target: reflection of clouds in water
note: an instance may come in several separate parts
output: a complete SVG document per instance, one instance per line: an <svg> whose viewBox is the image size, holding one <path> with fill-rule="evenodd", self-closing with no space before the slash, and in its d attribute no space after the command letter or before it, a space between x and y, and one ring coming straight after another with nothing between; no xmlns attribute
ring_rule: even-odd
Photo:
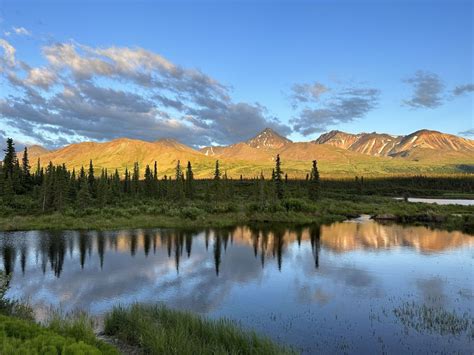
<svg viewBox="0 0 474 355"><path fill-rule="evenodd" d="M210 311L223 301L235 285L246 286L251 283L261 283L278 273L277 268L281 268L281 273L298 281L295 297L303 303L330 302L330 298L342 292L361 297L382 297L384 293L383 279L378 277L377 270L362 260L354 264L349 253L342 257L328 251L344 252L359 250L391 249L406 246L419 250L436 250L471 244L470 238L462 233L433 231L423 227L385 226L372 221L361 223L337 223L330 226L288 229L259 229L244 227L202 232L163 230L143 230L108 232L44 232L6 233L0 236L3 264L11 269L23 258L15 256L27 245L27 277L23 278L15 271L10 294L14 296L31 297L32 302L60 304L101 312L115 303L166 301L169 305L204 312ZM436 282L417 285L424 293L432 295L436 293ZM438 285L438 293L442 293L442 287ZM206 250L206 237L210 246ZM53 270L58 279L48 270ZM264 274L262 267L269 271Z"/></svg>
<svg viewBox="0 0 474 355"><path fill-rule="evenodd" d="M423 298L425 304L429 306L437 306L441 307L446 305L447 301L447 298L444 291L446 282L439 277L435 277L428 279L419 279L415 282Z"/></svg>
<svg viewBox="0 0 474 355"><path fill-rule="evenodd" d="M72 260L66 260L67 266L58 280L50 274L43 275L40 268L29 270L27 278L15 274L12 283L14 287L10 292L10 296L30 296L31 303L54 304L58 306L85 309L91 308L94 312L100 312L110 307L110 303L127 303L136 301L149 302L166 301L168 305L200 312L208 312L223 299L234 283L244 283L261 277L262 271L260 264L246 247L236 246L221 252L226 256L222 259L221 272L216 278L214 264L207 261L213 252L205 250L202 240L195 240L190 258L185 255L181 256L179 275L176 270L174 252L169 259L166 249L158 249L155 255L146 256L137 253L133 258L126 251L120 252L111 251L106 253L104 267L100 269L98 256L94 254L86 257L85 269L81 269L79 255L75 254Z"/></svg>

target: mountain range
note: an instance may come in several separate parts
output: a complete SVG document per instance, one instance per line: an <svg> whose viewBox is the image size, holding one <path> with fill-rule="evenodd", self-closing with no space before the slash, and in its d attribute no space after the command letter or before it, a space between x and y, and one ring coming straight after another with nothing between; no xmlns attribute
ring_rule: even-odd
<svg viewBox="0 0 474 355"><path fill-rule="evenodd" d="M30 146L29 153L32 163L39 158L42 165L46 165L50 160L55 164L65 163L69 168L87 166L91 158L97 168L117 169L121 172L132 167L134 162L138 162L143 169L146 164L152 165L156 159L161 174L172 175L178 159L184 164L189 160L193 165L196 177L211 177L216 159L220 160L222 169L231 177L254 177L262 171L266 174L270 174L277 153L281 157L284 171L291 177L304 177L308 171L312 160L318 160L321 173L330 176L348 176L361 175L372 176L400 174L442 174L474 172L474 140L430 130L421 130L405 136L393 136L388 134L372 133L351 134L339 131L332 131L321 135L318 139L308 142L293 142L268 127L251 139L227 146L209 146L197 150L171 139L163 139L153 142L122 138L103 143L93 142L84 142L72 144L56 150L49 151L39 146Z"/></svg>

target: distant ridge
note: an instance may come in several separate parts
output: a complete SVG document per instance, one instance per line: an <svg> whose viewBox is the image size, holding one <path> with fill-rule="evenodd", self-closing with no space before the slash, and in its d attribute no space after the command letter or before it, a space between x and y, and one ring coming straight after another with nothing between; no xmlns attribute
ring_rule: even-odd
<svg viewBox="0 0 474 355"><path fill-rule="evenodd" d="M430 130L420 130L405 136L394 136L374 132L370 133L352 134L339 131L333 131L323 134L313 142L317 144L328 144L337 147L373 156L400 156L405 157L409 156L415 151L422 149L428 149L433 151L448 152L474 153L474 141L453 135Z"/></svg>
<svg viewBox="0 0 474 355"><path fill-rule="evenodd" d="M52 161L55 165L64 163L70 168L87 167L91 158L97 168L118 169L122 174L125 168L132 168L134 162L138 162L143 172L146 165L152 165L157 161L160 174L174 176L175 165L179 159L184 165L188 160L192 162L196 177L207 177L212 176L215 160L219 159L229 176L257 176L262 171L271 172L276 154L280 154L284 163L286 173L292 176L306 176L310 162L315 159L319 162L321 172L339 176L353 176L357 174L380 175L394 174L457 173L472 172L474 168L474 141L452 135L430 130L420 130L405 136L394 136L374 132L354 134L337 131L331 131L310 142L294 142L267 127L249 140L226 146L205 147L197 150L173 139L161 139L154 142L123 138L101 143L95 142L83 142L69 145L53 151L49 151L39 146L31 146L29 152L31 166L40 158L43 166Z"/></svg>

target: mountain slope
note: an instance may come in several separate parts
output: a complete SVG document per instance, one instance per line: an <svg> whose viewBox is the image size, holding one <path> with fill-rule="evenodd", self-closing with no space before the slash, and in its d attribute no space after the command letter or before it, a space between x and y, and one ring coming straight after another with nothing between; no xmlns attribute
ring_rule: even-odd
<svg viewBox="0 0 474 355"><path fill-rule="evenodd" d="M258 149L264 149L268 150L281 149L287 145L292 143L292 141L282 136L270 128L266 128L256 136L244 142L251 147Z"/></svg>
<svg viewBox="0 0 474 355"><path fill-rule="evenodd" d="M415 151L419 153L421 148L427 150L425 154L430 154L429 149L434 154L442 154L456 152L460 153L460 157L466 154L474 154L474 141L456 136L435 131L425 130L421 130L406 136L392 136L387 134L371 133L351 134L339 131L332 131L322 135L312 143L321 144L327 144L368 155L377 156L410 157Z"/></svg>
<svg viewBox="0 0 474 355"><path fill-rule="evenodd" d="M171 139L163 139L152 142L123 138L104 143L84 142L70 145L54 151L47 151L43 148L30 147L30 164L34 165L38 156L43 167L51 161L55 164L66 164L68 168L80 169L81 166L87 167L91 158L97 171L103 167L111 170L118 169L122 175L126 168L131 169L135 161L139 163L142 176L146 165L153 165L157 160L159 176L174 176L176 164L179 159L184 167L188 160L192 163L196 178L207 178L212 177L216 159L220 160L222 172L226 171L229 177L256 177L263 171L265 176L269 176L274 166L275 155L280 154L282 161L282 170L291 177L305 177L310 169L312 160L317 160L322 174L327 176L352 177L356 175L379 176L394 174L436 174L469 172L474 170L474 141L433 131L419 131L404 137L393 137L389 135L373 133L351 134L335 131L323 135L314 142L292 142L270 129L267 129L247 141L220 147L207 147L197 150Z"/></svg>

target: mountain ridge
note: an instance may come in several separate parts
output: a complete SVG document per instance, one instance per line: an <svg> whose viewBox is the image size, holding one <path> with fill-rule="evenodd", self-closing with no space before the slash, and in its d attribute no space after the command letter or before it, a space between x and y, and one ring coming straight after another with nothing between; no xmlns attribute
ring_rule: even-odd
<svg viewBox="0 0 474 355"><path fill-rule="evenodd" d="M315 159L319 161L322 173L329 172L334 175L371 174L442 173L446 171L453 173L470 172L474 170L474 141L432 130L420 130L405 136L394 136L377 132L353 134L340 131L333 131L323 134L314 141L304 142L294 142L271 129L267 128L248 140L225 146L213 146L195 149L173 139L160 139L153 142L127 138L120 138L106 142L84 142L72 144L49 152L38 146L30 150L30 160L33 165L38 157L44 167L50 160L55 164L65 163L69 167L79 168L88 165L90 158L98 168L117 169L121 172L132 167L134 162L138 162L143 169L145 165L153 165L156 160L162 173L173 174L177 161L191 161L198 177L210 176L216 160L221 160L223 165L228 166L228 176L255 176L262 170L272 171L276 154L280 154L287 172L297 176L305 176L310 162Z"/></svg>

